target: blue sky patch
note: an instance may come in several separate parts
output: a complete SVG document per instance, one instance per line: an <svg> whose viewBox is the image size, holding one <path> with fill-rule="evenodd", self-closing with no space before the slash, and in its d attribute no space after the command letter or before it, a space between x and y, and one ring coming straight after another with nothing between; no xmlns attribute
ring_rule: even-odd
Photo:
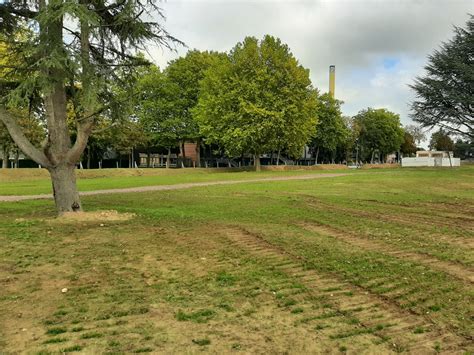
<svg viewBox="0 0 474 355"><path fill-rule="evenodd" d="M400 60L396 58L384 58L383 63L384 68L388 70L395 68L400 62Z"/></svg>

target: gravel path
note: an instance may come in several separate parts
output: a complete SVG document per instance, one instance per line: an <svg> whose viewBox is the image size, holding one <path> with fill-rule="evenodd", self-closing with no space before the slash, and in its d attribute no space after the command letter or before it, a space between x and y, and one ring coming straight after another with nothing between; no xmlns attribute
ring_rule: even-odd
<svg viewBox="0 0 474 355"><path fill-rule="evenodd" d="M329 173L325 174L317 174L293 176L261 178L242 180L214 181L205 182L187 183L168 185L160 185L115 189L111 189L88 191L80 192L80 196L98 195L102 194L125 193L159 191L186 189L196 187L202 187L220 185L230 185L246 183L273 181L306 180L313 179L330 178L349 175L344 173ZM14 202L26 200L45 199L51 199L54 197L50 194L41 194L37 195L22 195L0 196L0 202Z"/></svg>

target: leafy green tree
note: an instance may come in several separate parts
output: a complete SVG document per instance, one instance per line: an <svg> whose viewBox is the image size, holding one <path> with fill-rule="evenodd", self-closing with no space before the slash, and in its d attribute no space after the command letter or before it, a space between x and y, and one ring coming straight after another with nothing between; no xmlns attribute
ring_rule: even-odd
<svg viewBox="0 0 474 355"><path fill-rule="evenodd" d="M391 112L385 109L375 109L369 108L359 112L354 118L357 126L360 131L358 140L361 148L361 154L366 161L370 155L370 162L373 164L375 153L379 152L382 158L388 154L399 150L404 138L404 131L400 123L399 115Z"/></svg>
<svg viewBox="0 0 474 355"><path fill-rule="evenodd" d="M226 154L230 156L238 156L249 153L254 155L255 169L260 170L260 153L285 150L290 156L299 156L304 146L314 132L314 127L317 122L317 92L312 86L309 77L309 71L301 66L291 53L288 47L278 39L267 35L260 41L252 37L248 37L234 47L228 55L207 71L207 76L203 79L199 101L194 111L200 127L200 131L208 143L215 143L224 148Z"/></svg>
<svg viewBox="0 0 474 355"><path fill-rule="evenodd" d="M454 151L455 145L448 132L445 131L441 129L439 131L432 133L430 141L429 146L431 150L444 151Z"/></svg>
<svg viewBox="0 0 474 355"><path fill-rule="evenodd" d="M448 132L463 136L469 139L474 138L474 48L474 16L471 14L465 28L455 27L455 36L449 41L442 44L441 48L429 56L429 62L425 67L426 75L422 77L417 77L412 87L416 94L416 99L412 104L412 118L424 127L432 128L437 126Z"/></svg>
<svg viewBox="0 0 474 355"><path fill-rule="evenodd" d="M316 132L311 142L311 146L315 152L316 160L317 161L321 151L325 151L329 153L328 160L334 163L336 152L337 149L342 147L345 145L350 133L345 121L344 121L340 107L342 102L333 98L327 92L319 97L318 114L318 122L315 128Z"/></svg>
<svg viewBox="0 0 474 355"><path fill-rule="evenodd" d="M455 144L454 151L455 156L456 156L464 160L465 159L473 159L474 157L474 141L468 142L470 141L458 139Z"/></svg>
<svg viewBox="0 0 474 355"><path fill-rule="evenodd" d="M121 162L121 156L124 155L128 156L128 167L133 168L135 163L134 158L136 149L142 147L146 146L151 138L143 125L139 122L132 119L118 121L106 131L107 137L106 139L109 141L108 146L115 150L119 155L119 159Z"/></svg>
<svg viewBox="0 0 474 355"><path fill-rule="evenodd" d="M417 146L415 142L415 139L411 133L406 129L404 131L404 140L401 145L400 147L400 151L403 155L408 156L415 154L417 150Z"/></svg>
<svg viewBox="0 0 474 355"><path fill-rule="evenodd" d="M38 120L34 118L33 113L29 113L25 110L10 110L9 114L15 117L19 126L22 128L25 136L35 147L39 147L45 136L44 128L39 124ZM3 157L2 168L8 168L8 158L13 152L16 166L19 164L20 149L19 148L11 137L5 125L0 120L0 151Z"/></svg>
<svg viewBox="0 0 474 355"><path fill-rule="evenodd" d="M214 52L203 52L196 50L188 51L186 55L170 62L164 73L169 81L179 88L169 99L175 101L175 104L179 106L175 109L179 112L183 127L182 145L186 139L197 142L196 148L197 162L198 168L200 165L200 144L201 138L198 125L192 114L192 110L197 104L199 97L200 87L200 83L208 69L226 54Z"/></svg>
<svg viewBox="0 0 474 355"><path fill-rule="evenodd" d="M173 82L155 66L151 66L143 76L138 79L137 85L136 106L135 105L136 113L140 123L151 136L154 143L166 148L168 151L167 167L169 167L171 150L186 138L190 132L189 122L183 116L182 108L185 106L185 98L179 95L180 88L177 84Z"/></svg>
<svg viewBox="0 0 474 355"><path fill-rule="evenodd" d="M93 160L101 163L104 156L108 149L113 147L117 140L112 135L118 131L114 127L124 121L113 121L106 117L101 115L96 120L95 126L90 136L85 150L83 156L83 161L87 169L91 169Z"/></svg>
<svg viewBox="0 0 474 355"><path fill-rule="evenodd" d="M2 33L0 36L0 96L6 96L10 90L17 86L21 78L21 74L17 73L11 63L24 63L23 59L17 53L13 51L12 46L8 44L6 36ZM15 117L19 125L23 130L25 135L34 146L38 147L44 138L44 131L36 118L36 112L32 111L30 107L24 107L9 108L8 113ZM20 151L18 147L10 135L6 127L0 119L0 151L3 157L2 168L8 168L8 159L11 153L14 153L16 164L18 167ZM29 31L23 29L13 34L15 38L23 38L29 34Z"/></svg>
<svg viewBox="0 0 474 355"><path fill-rule="evenodd" d="M33 160L47 168L51 176L55 201L58 212L81 211L81 205L76 185L75 165L81 158L98 115L103 112L114 109L115 103L111 103L110 88L117 80L116 72L124 68L144 64L144 60L136 55L136 49L143 49L152 42L167 46L176 41L157 23L149 20L150 10L161 15L161 11L152 1L130 0L118 1L92 0L35 0L29 1L14 0L0 3L1 22L0 28L8 47L23 58L24 62L8 62L14 71L21 74L19 85L7 91L7 95L0 100L0 119L5 125L18 147ZM47 139L42 149L36 148L25 135L23 129L7 108L14 106L25 107L33 96L40 98L39 104L47 129ZM76 139L72 142L67 120L67 101L72 101L75 107ZM26 24L33 30L30 36L15 36Z"/></svg>
<svg viewBox="0 0 474 355"><path fill-rule="evenodd" d="M414 141L417 147L418 146L419 147L422 141L423 142L426 138L426 136L424 131L422 127L418 125L408 125L404 128L406 132L407 132L412 136Z"/></svg>

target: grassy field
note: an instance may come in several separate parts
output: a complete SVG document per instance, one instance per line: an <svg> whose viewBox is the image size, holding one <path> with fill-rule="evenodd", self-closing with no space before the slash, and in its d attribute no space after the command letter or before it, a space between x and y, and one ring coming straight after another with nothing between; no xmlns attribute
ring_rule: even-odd
<svg viewBox="0 0 474 355"><path fill-rule="evenodd" d="M446 352L469 353L473 352L474 256L474 166L457 169L398 169L351 172L346 176L315 180L265 182L119 195L115 194L83 197L83 204L88 211L113 210L137 215L126 222L55 220L53 201L29 201L0 204L0 352L55 353L59 352L160 353L238 352L249 353L381 353L396 352L427 353ZM176 171L163 176L99 177L80 180L81 188L87 189L227 179L256 178L255 173L223 173ZM45 192L47 180L43 177L1 181L0 194L27 194ZM301 172L263 172L264 176L293 175Z"/></svg>
<svg viewBox="0 0 474 355"><path fill-rule="evenodd" d="M271 177L276 176L290 176L304 174L314 174L338 172L348 172L348 169L339 169L327 168L320 166L313 169L304 169L292 171L262 171L258 173L239 169L112 169L90 170L78 170L78 188L82 191L90 191L104 189L126 188L144 186L163 185L196 182L205 182L225 180L239 180ZM0 169L0 195L30 195L51 193L52 189L49 174L45 169Z"/></svg>

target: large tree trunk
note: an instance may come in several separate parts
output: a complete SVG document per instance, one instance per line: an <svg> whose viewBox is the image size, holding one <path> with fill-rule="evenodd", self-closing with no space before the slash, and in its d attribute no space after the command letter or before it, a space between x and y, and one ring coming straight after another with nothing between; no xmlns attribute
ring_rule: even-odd
<svg viewBox="0 0 474 355"><path fill-rule="evenodd" d="M184 161L186 157L185 148L185 141L182 141L181 146L181 153L183 160Z"/></svg>
<svg viewBox="0 0 474 355"><path fill-rule="evenodd" d="M8 167L9 157L9 153L8 149L4 146L2 149L3 156L2 159L2 169L7 169Z"/></svg>
<svg viewBox="0 0 474 355"><path fill-rule="evenodd" d="M19 162L20 158L19 160L20 152L18 148L15 151L15 161L14 166L15 168L19 168Z"/></svg>
<svg viewBox="0 0 474 355"><path fill-rule="evenodd" d="M48 87L43 96L45 116L48 135L46 143L41 150L34 146L25 135L15 118L4 108L0 106L0 119L6 126L10 134L19 148L28 156L43 167L47 168L51 175L56 206L59 213L70 211L81 211L81 206L76 186L75 173L75 164L80 161L93 126L97 107L97 102L93 98L97 96L93 82L94 75L89 62L90 52L90 45L89 40L90 32L88 20L80 20L81 66L81 89L86 99L82 102L83 112L76 123L77 129L76 141L72 147L67 120L67 105L65 84L67 77L66 69L60 66L48 64L40 64L40 69L44 78L48 78ZM52 52L61 53L65 50L63 40L63 17L59 14L51 15L45 7L52 1L38 0L39 13L45 12L45 16L53 16L53 20L40 22L39 33L39 42L44 45L43 57L48 57ZM89 2L85 0L81 0L80 3L87 6Z"/></svg>
<svg viewBox="0 0 474 355"><path fill-rule="evenodd" d="M89 145L87 148L87 163L86 168L89 169L91 168L91 149Z"/></svg>
<svg viewBox="0 0 474 355"><path fill-rule="evenodd" d="M198 138L196 142L196 149L195 147L196 155L196 167L200 168L201 166L201 140Z"/></svg>
<svg viewBox="0 0 474 355"><path fill-rule="evenodd" d="M146 164L147 168L150 168L151 166L151 153L149 150L147 151Z"/></svg>
<svg viewBox="0 0 474 355"><path fill-rule="evenodd" d="M168 147L168 151L166 163L166 168L169 169L170 167L171 151L170 147L169 149Z"/></svg>
<svg viewBox="0 0 474 355"><path fill-rule="evenodd" d="M259 172L261 171L261 167L260 154L255 154L254 157L254 161L255 171Z"/></svg>
<svg viewBox="0 0 474 355"><path fill-rule="evenodd" d="M56 167L48 169L51 176L55 203L59 214L66 212L75 212L81 210L81 204L77 190L75 171L75 165L71 164L62 164Z"/></svg>
<svg viewBox="0 0 474 355"><path fill-rule="evenodd" d="M185 152L185 141L183 140L180 145L181 155L182 155L181 166L183 168L185 168L186 153Z"/></svg>

